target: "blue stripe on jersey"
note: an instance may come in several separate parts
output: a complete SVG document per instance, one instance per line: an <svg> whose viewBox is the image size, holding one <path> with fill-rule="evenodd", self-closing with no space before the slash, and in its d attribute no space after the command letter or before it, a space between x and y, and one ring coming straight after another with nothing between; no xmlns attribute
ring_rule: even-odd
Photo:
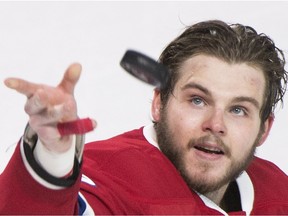
<svg viewBox="0 0 288 216"><path fill-rule="evenodd" d="M84 211L85 213L86 207L86 203L85 202L80 195L78 195L78 199L79 211L79 215L83 215Z"/></svg>

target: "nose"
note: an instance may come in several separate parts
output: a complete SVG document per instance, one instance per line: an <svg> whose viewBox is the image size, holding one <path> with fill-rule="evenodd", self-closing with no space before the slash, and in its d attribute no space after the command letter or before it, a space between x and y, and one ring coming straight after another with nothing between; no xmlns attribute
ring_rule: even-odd
<svg viewBox="0 0 288 216"><path fill-rule="evenodd" d="M202 125L202 130L206 132L209 132L216 135L216 134L220 136L226 135L227 131L227 130L224 117L225 117L223 111L219 109L218 110L214 109L216 110L211 110L209 114L207 116Z"/></svg>

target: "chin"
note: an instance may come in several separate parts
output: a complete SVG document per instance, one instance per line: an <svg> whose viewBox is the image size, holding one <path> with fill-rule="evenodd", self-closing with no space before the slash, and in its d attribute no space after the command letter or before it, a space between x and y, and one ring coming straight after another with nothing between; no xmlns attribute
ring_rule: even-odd
<svg viewBox="0 0 288 216"><path fill-rule="evenodd" d="M189 187L189 188L202 194L212 192L219 189L228 184L232 181L234 180L244 171L245 167L241 166L236 167L234 166L227 166L225 168L223 164L220 169L218 169L214 167L202 167L201 171L199 168L193 167L195 168L191 167L189 171L189 169L181 169L180 173L186 182ZM199 170L195 172L196 168L197 169Z"/></svg>

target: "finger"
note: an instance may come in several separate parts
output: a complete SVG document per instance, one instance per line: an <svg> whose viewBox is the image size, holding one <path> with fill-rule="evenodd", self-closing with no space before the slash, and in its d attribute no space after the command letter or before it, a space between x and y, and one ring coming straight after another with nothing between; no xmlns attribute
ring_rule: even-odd
<svg viewBox="0 0 288 216"><path fill-rule="evenodd" d="M76 63L70 65L66 71L62 80L59 85L59 87L64 89L64 91L69 92L67 93L73 94L75 86L80 77L82 68L80 64Z"/></svg>
<svg viewBox="0 0 288 216"><path fill-rule="evenodd" d="M86 118L82 119L78 119L74 121L59 123L57 125L58 130L61 136L64 136L74 134L84 134L91 131L96 127L96 123L95 121L90 119L91 118Z"/></svg>
<svg viewBox="0 0 288 216"><path fill-rule="evenodd" d="M59 121L60 123L63 116L63 109L64 111L63 105L58 105L51 107L44 110L40 112L33 115L30 115L29 122L30 126L35 130L33 131L38 131L39 128L44 127L49 125L52 126L56 127L56 126Z"/></svg>
<svg viewBox="0 0 288 216"><path fill-rule="evenodd" d="M48 104L48 97L44 90L42 89L38 89L27 101L24 108L25 112L29 115L34 115L41 112L46 108L47 108Z"/></svg>
<svg viewBox="0 0 288 216"><path fill-rule="evenodd" d="M77 112L76 105L74 100L68 100L64 103L59 104L55 105L48 104L48 99L47 102L45 100L40 102L36 102L36 105L33 104L33 101L30 101L33 105L30 104L29 110L25 111L29 114L30 118L30 124L34 130L37 130L37 128L47 125L52 125L56 126L58 122L62 122L73 121L77 119ZM31 99L32 100L34 99L34 95Z"/></svg>
<svg viewBox="0 0 288 216"><path fill-rule="evenodd" d="M26 95L28 98L31 97L40 86L40 85L32 83L22 79L16 78L8 78L4 80L4 82L7 87L15 90L22 94Z"/></svg>

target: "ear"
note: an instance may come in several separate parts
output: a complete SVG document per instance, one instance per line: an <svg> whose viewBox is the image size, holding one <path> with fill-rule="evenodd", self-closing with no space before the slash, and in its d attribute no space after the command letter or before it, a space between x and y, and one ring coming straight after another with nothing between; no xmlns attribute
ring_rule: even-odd
<svg viewBox="0 0 288 216"><path fill-rule="evenodd" d="M272 113L265 122L264 125L264 131L262 135L258 145L256 146L260 146L264 143L268 136L273 124L274 120L274 116Z"/></svg>
<svg viewBox="0 0 288 216"><path fill-rule="evenodd" d="M160 93L159 89L154 89L154 94L152 102L151 113L153 120L153 121L158 122L160 120L160 116L161 102Z"/></svg>

